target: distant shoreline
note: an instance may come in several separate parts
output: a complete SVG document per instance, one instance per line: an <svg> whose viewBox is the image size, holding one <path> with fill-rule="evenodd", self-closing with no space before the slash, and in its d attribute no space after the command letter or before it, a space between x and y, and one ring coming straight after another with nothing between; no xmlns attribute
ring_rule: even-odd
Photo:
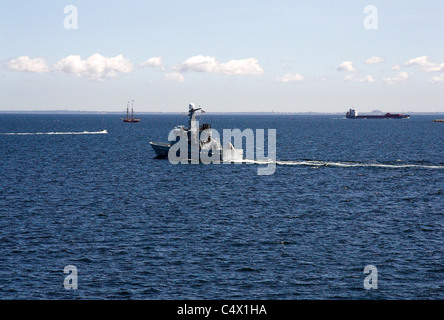
<svg viewBox="0 0 444 320"><path fill-rule="evenodd" d="M20 111L4 110L0 110L0 114L52 114L56 115L59 114L86 114L107 115L105 114L114 115L121 115L126 112L112 111L82 111L60 110L26 110ZM326 112L259 112L250 111L252 112L206 112L210 115L271 115L269 116L278 115L292 115L315 116L345 116L345 112L328 113ZM440 115L444 115L444 111L438 112L413 112L409 111L404 113L412 115L432 115L436 116ZM183 112L137 112L137 114L142 115L159 114L170 115L183 114ZM360 113L372 113L363 111Z"/></svg>

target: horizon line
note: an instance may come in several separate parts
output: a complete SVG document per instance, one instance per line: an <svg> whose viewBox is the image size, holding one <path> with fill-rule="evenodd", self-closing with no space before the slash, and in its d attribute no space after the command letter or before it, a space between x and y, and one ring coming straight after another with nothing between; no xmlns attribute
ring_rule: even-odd
<svg viewBox="0 0 444 320"><path fill-rule="evenodd" d="M0 114L124 114L124 111L100 111L78 110L67 110L62 109L58 110L0 110ZM345 115L346 112L326 112L306 111L302 112L282 111L229 111L225 112L221 111L217 111L213 112L204 112L210 114L248 114L287 115ZM400 112L404 114L431 115L437 115L441 114L444 115L444 111L432 111L428 112L422 111L405 111L407 112ZM185 111L164 111L166 112L158 111L154 112L148 111L141 111L136 114L183 114ZM371 111L362 111L359 113L375 113L375 111L384 112L379 110L373 110Z"/></svg>

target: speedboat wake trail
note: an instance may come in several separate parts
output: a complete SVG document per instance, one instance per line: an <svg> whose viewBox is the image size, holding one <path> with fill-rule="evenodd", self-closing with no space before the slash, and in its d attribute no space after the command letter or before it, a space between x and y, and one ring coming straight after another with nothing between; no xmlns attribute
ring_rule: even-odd
<svg viewBox="0 0 444 320"><path fill-rule="evenodd" d="M38 132L16 133L0 133L0 135L82 135L101 134L106 134L108 133L107 130L104 130L100 131L96 131L92 132L88 131L78 132Z"/></svg>

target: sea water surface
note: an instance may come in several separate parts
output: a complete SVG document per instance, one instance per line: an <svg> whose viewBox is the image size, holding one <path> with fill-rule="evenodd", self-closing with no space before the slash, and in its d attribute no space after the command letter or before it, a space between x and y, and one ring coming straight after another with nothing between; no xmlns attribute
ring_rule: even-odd
<svg viewBox="0 0 444 320"><path fill-rule="evenodd" d="M444 206L444 124L432 122L433 116L415 116L407 120L349 120L335 116L265 115L205 115L203 121L212 123L214 129L277 129L277 166L274 174L265 177L257 174L258 164L171 165L168 160L155 159L149 141L165 141L173 126L187 123L184 115L145 114L140 123L124 123L115 115L74 115L0 114L0 299L365 299L444 299ZM74 265L78 271L78 290L66 290L64 267ZM364 268L369 265L377 267L377 289L366 290Z"/></svg>

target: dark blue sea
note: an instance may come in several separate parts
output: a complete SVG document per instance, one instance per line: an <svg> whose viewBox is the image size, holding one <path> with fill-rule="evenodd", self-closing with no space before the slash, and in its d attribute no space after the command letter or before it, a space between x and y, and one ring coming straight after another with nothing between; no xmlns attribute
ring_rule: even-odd
<svg viewBox="0 0 444 320"><path fill-rule="evenodd" d="M432 122L433 116L413 116L407 120L350 120L336 116L206 114L202 120L211 123L214 129L277 129L277 165L273 175L258 175L259 164L172 165L168 160L156 159L149 141L166 141L169 132L175 125L186 124L188 118L179 114L143 114L141 123L125 125L116 114L0 114L0 299L252 299L275 300L328 299L444 299L444 124ZM64 267L74 265L78 272L78 290L66 290ZM376 266L377 288L366 289L364 268L369 265Z"/></svg>

